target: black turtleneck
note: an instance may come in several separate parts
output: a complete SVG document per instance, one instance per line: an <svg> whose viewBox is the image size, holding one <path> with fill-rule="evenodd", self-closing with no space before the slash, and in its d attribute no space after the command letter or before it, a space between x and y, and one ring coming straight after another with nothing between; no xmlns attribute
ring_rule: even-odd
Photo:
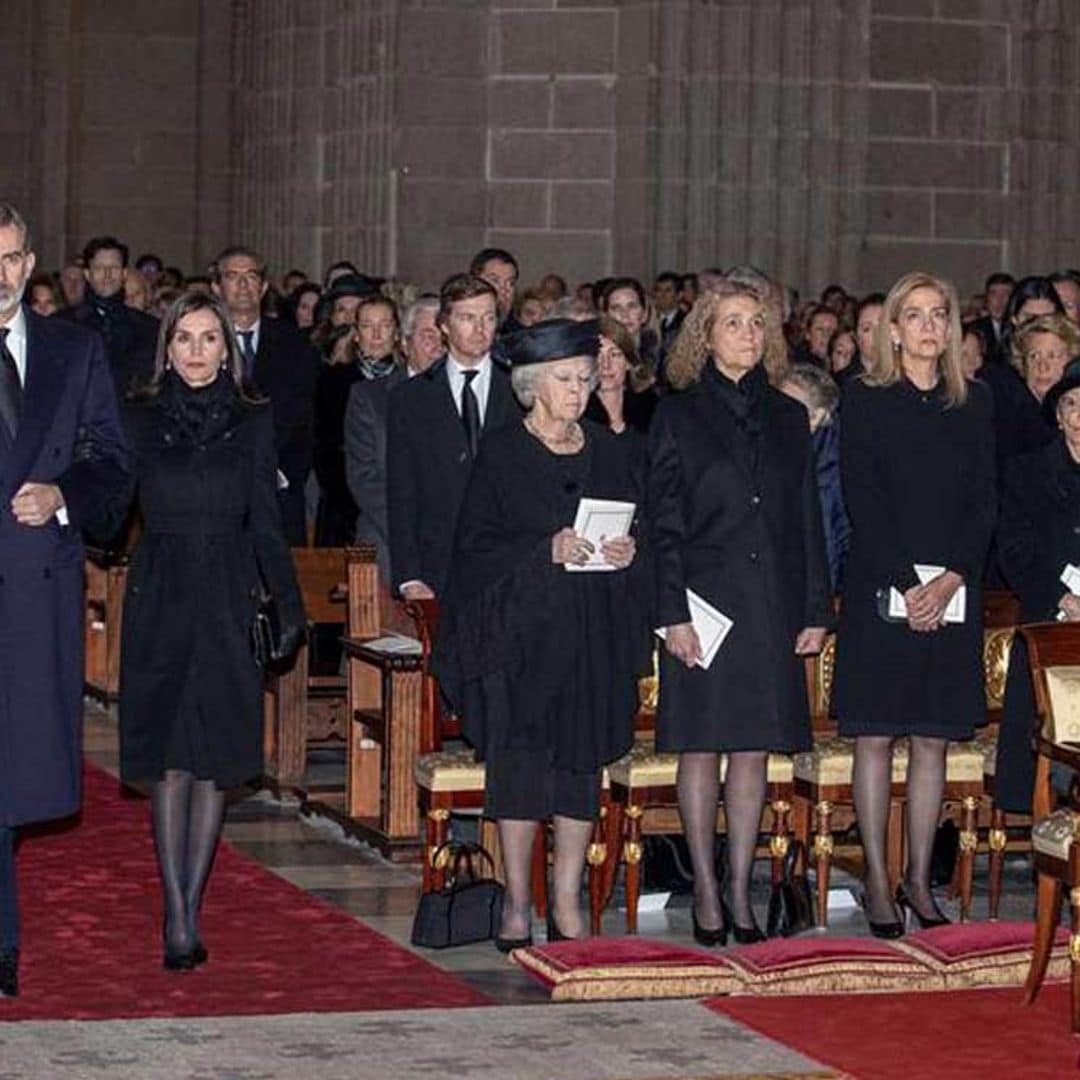
<svg viewBox="0 0 1080 1080"><path fill-rule="evenodd" d="M221 372L211 384L200 387L191 387L174 371L170 370L166 374L162 384L161 397L164 407L177 421L189 437L196 442L203 442L217 434L227 426L232 406L239 395L231 378Z"/></svg>

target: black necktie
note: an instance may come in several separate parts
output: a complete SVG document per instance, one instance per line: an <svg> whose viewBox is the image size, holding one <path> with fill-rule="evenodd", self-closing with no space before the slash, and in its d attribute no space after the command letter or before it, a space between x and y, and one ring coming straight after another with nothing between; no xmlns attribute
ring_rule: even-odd
<svg viewBox="0 0 1080 1080"><path fill-rule="evenodd" d="M13 440L16 436L22 405L22 386L15 359L5 343L10 328L0 328L0 418Z"/></svg>
<svg viewBox="0 0 1080 1080"><path fill-rule="evenodd" d="M241 340L244 363L245 376L249 381L253 378L256 355L253 343L254 330L243 330L238 333Z"/></svg>
<svg viewBox="0 0 1080 1080"><path fill-rule="evenodd" d="M462 391L461 412L470 457L475 458L477 452L481 429L479 405L476 395L472 388L472 383L478 373L474 370L463 372L465 381Z"/></svg>

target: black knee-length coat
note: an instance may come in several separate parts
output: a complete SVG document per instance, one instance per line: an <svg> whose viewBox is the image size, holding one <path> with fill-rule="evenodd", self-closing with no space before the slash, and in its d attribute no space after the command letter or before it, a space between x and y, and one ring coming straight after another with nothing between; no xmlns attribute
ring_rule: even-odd
<svg viewBox="0 0 1080 1080"><path fill-rule="evenodd" d="M1059 602L1067 589L1059 578L1067 563L1080 567L1080 464L1072 459L1060 434L1048 447L1012 459L1005 466L1000 519L997 533L999 562L1008 583L1019 597L1021 623L1049 622L1055 620ZM995 803L1006 811L1030 813L1035 776L1035 762L1031 742L1036 720L1036 706L1025 642L1017 635L1012 645L998 745L995 784Z"/></svg>
<svg viewBox="0 0 1080 1080"><path fill-rule="evenodd" d="M252 657L251 631L260 576L277 601L285 623L293 626L304 618L290 552L283 534L276 492L276 457L271 406L243 402L232 383L221 376L211 387L193 391L169 373L158 396L131 404L126 411L145 530L133 554L127 580L122 637L120 704L121 771L127 781L160 778L177 725L183 725L186 741L195 743L205 776L223 787L236 785L259 773L262 767L262 674Z"/></svg>
<svg viewBox="0 0 1080 1080"><path fill-rule="evenodd" d="M991 395L983 384L970 381L966 401L958 407L945 407L943 385L925 393L906 378L890 386L871 387L859 378L846 383L842 408L841 467L844 497L852 527L838 637L833 707L842 735L919 735L954 739L969 738L985 715L982 660L982 574L998 508ZM967 589L966 620L929 633L913 632L905 622L887 622L878 615L877 592L894 586L903 592L919 582L912 567L916 563L941 566L961 574Z"/></svg>
<svg viewBox="0 0 1080 1080"><path fill-rule="evenodd" d="M685 589L690 588L735 621L734 626L708 670L687 667L662 649L656 746L665 751L797 750L809 747L810 729L803 662L794 652L796 637L804 627L831 625L829 579L811 439L805 408L769 386L760 365L741 379L738 389L708 363L697 386L660 401L650 431L647 512L656 577L656 626L668 626L690 621Z"/></svg>

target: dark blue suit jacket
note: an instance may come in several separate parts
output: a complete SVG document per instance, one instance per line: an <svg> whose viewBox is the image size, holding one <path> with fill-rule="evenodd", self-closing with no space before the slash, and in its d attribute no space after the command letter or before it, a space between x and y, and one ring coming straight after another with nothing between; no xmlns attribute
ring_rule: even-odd
<svg viewBox="0 0 1080 1080"><path fill-rule="evenodd" d="M100 335L66 321L41 318L26 308L27 355L22 414L14 441L0 424L0 677L5 692L0 693L0 824L9 826L68 815L78 809L80 789L84 619L84 553L81 528L105 538L120 526L130 498L130 457L118 418L114 389ZM25 482L57 484L64 495L69 524L63 527L55 517L42 527L19 525L10 507L13 496Z"/></svg>

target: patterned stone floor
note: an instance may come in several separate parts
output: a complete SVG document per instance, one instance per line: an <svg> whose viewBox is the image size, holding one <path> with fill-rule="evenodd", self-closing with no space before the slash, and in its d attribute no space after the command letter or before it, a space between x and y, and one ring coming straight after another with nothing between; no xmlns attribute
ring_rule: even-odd
<svg viewBox="0 0 1080 1080"><path fill-rule="evenodd" d="M638 1080L773 1077L834 1078L837 1074L690 1001L552 1006L545 990L485 944L422 955L488 995L499 1008L458 1010L443 1015L431 1011L166 1021L0 1024L0 1080L36 1080L41 1077L180 1078L187 1080L275 1080L279 1077L380 1078L448 1075L516 1080L612 1078ZM300 816L297 806L278 802L261 793L231 805L225 835L231 843L289 881L333 903L406 947L419 888L418 869L391 865L367 847L346 838L334 823ZM86 751L95 764L115 772L117 759L115 718L95 707L87 709ZM677 897L665 910L640 915L640 933L685 942L690 938L689 909ZM1002 916L1029 919L1032 905L1029 872L1023 859L1010 862ZM860 914L834 917L828 933L842 935L866 933ZM624 916L616 901L605 917L605 932L622 933ZM976 918L985 910L984 867L977 869ZM761 920L768 890L763 868L755 893ZM838 873L835 884L851 883Z"/></svg>

